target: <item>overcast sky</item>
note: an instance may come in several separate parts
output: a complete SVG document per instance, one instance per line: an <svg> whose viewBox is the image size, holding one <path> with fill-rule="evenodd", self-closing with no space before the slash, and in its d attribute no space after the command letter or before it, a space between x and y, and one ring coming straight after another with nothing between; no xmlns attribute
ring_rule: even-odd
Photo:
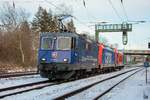
<svg viewBox="0 0 150 100"><path fill-rule="evenodd" d="M82 0L0 0L0 6L1 8L4 3L8 2L13 5L13 1L14 3L17 8L21 7L27 10L30 14L30 19L32 19L37 10L38 7L41 6L47 9L51 8L54 11L58 11L62 8L58 5L64 4L74 11L73 12L72 14L78 19L74 19L75 25L77 29L77 32L81 33L82 32L89 32L89 33L94 35L94 22L103 22L103 21L111 23L119 23L119 24L128 20L133 21L139 21L143 20L148 22L144 23L138 24L134 24L133 27L132 32L128 32L128 38L129 40L127 46L124 47L127 49L148 49L147 43L150 41L150 0L122 0L123 1L123 5L121 4L121 0L84 0L85 2L85 6ZM123 49L122 40L122 34L123 33L120 32L116 33L100 33L100 36L103 36L107 38L110 44L114 44L115 43L119 44L119 49ZM55 7L55 6L59 7L59 9ZM116 14L114 9L116 9Z"/></svg>

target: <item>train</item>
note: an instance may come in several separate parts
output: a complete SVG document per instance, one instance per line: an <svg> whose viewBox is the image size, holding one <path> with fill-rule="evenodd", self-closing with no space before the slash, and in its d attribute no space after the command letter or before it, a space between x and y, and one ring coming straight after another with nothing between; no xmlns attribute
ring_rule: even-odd
<svg viewBox="0 0 150 100"><path fill-rule="evenodd" d="M123 53L118 51L116 48L112 48L103 44L97 42L87 37L87 35L83 34L81 35L76 33L70 32L59 32L55 33L51 32L42 32L44 33L40 33L40 44L38 52L38 69L41 76L50 80L59 79L69 79L73 77L75 78L89 74L99 73L103 73L108 71L117 70L123 68L125 63L123 59L124 59L124 57Z"/></svg>

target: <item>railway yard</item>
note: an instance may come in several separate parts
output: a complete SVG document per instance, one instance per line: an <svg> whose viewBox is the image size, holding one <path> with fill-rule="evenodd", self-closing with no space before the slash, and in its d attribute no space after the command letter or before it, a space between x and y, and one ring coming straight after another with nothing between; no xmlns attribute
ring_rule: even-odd
<svg viewBox="0 0 150 100"><path fill-rule="evenodd" d="M64 99L69 100L119 100L119 98L123 98L120 100L125 100L133 98L138 98L135 100L141 100L146 99L144 100L149 100L150 94L149 96L150 88L150 84L149 86L150 78L149 76L148 79L148 85L145 85L145 76L144 78L145 73L145 69L141 66L144 66L140 64L141 65L135 65L131 67L127 67L123 69L122 70L104 74L97 75L85 78L66 82L62 81L50 81L46 78L41 78L39 74L28 75L22 76L12 76L5 78L1 78L0 81L0 99L5 100L20 100L21 97L21 100L42 100L40 99L49 100L53 100L51 99L60 100ZM150 69L148 69L148 77L150 74ZM142 76L139 78L137 77Z"/></svg>

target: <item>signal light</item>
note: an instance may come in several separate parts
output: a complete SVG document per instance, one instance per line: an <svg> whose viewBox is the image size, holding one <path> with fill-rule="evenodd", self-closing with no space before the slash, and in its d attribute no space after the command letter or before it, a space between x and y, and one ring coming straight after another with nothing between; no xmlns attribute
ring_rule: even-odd
<svg viewBox="0 0 150 100"><path fill-rule="evenodd" d="M123 31L122 38L123 45L127 45L128 39L127 32L125 31Z"/></svg>
<svg viewBox="0 0 150 100"><path fill-rule="evenodd" d="M150 48L150 41L148 44L148 48Z"/></svg>

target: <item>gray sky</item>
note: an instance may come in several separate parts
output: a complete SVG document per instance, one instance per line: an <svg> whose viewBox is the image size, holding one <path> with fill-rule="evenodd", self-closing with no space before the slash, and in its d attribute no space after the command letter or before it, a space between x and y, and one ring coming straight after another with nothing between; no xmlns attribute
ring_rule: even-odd
<svg viewBox="0 0 150 100"><path fill-rule="evenodd" d="M127 49L148 49L147 46L147 42L150 41L150 0L123 0L123 3L125 11L124 12L123 7L121 3L121 0L84 0L86 5L86 7L85 8L82 0L46 0L50 2L51 3L49 3L44 0L0 0L0 6L1 8L4 3L8 2L13 5L13 1L15 2L15 6L19 8L20 7L21 7L27 10L30 14L32 19L34 15L37 11L38 6L41 6L47 9L51 8L53 11L60 10L53 5L58 6L63 3L71 9L73 10L73 14L77 19L78 20L74 20L78 32L89 32L89 33L94 35L94 29L93 22L98 22L105 21L111 23L121 23L127 21L127 20L136 21L146 20L147 21L146 23L136 24L133 25L133 31L128 33L128 38L129 40L127 46L124 47ZM122 34L123 33L120 32L116 33L100 33L100 36L103 36L107 38L110 44L118 43L119 45L119 49L123 49L122 40ZM112 7L111 2L113 6L117 11L118 15L117 15ZM126 11L126 16L125 14Z"/></svg>

